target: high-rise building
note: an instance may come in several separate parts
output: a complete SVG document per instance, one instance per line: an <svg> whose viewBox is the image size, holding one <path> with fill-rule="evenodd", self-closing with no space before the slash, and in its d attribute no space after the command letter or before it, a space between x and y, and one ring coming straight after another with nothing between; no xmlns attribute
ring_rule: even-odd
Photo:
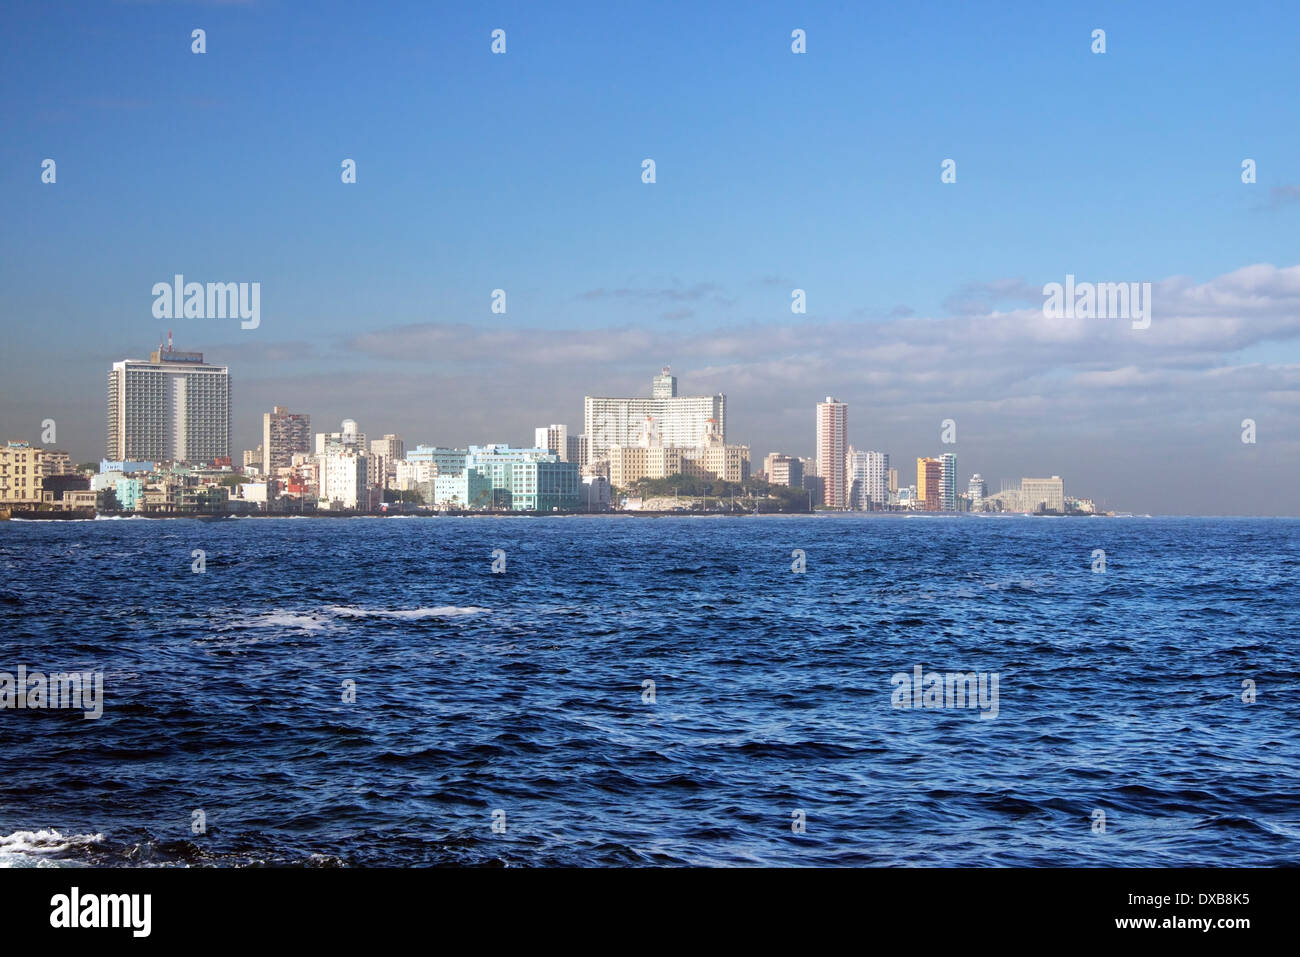
<svg viewBox="0 0 1300 957"><path fill-rule="evenodd" d="M170 344L152 352L149 361L127 359L114 363L108 375L107 402L107 459L114 460L208 463L231 456L231 394L228 367L204 364L202 353L174 351Z"/></svg>
<svg viewBox="0 0 1300 957"><path fill-rule="evenodd" d="M877 451L855 451L851 446L846 461L846 480L849 484L849 499L850 507L864 510L885 508L889 502L888 475L890 471L888 454Z"/></svg>
<svg viewBox="0 0 1300 957"><path fill-rule="evenodd" d="M588 441L588 463L607 458L610 447L636 445L646 416L655 418L663 445L674 447L695 447L703 445L715 429L726 441L726 397L722 394L710 396L682 396L677 394L676 378L665 371L654 378L651 397L614 398L586 396L584 400L584 432Z"/></svg>
<svg viewBox="0 0 1300 957"><path fill-rule="evenodd" d="M1065 498L1061 476L1053 476L1049 478L1021 478L1020 503L1024 511L1033 512L1041 510L1064 513L1065 509Z"/></svg>
<svg viewBox="0 0 1300 957"><path fill-rule="evenodd" d="M863 509L868 507L866 500L865 484L866 472L866 453L858 451L850 444L845 457L845 479L847 487L848 508Z"/></svg>
<svg viewBox="0 0 1300 957"><path fill-rule="evenodd" d="M920 457L917 460L917 488L916 499L923 510L928 511L937 511L941 509L942 501L941 476L941 464L938 458Z"/></svg>
<svg viewBox="0 0 1300 957"><path fill-rule="evenodd" d="M385 489L390 488L395 481L397 463L403 460L405 455L404 440L397 434L387 434L381 439L372 440L369 444L368 471L368 481L370 485Z"/></svg>
<svg viewBox="0 0 1300 957"><path fill-rule="evenodd" d="M899 490L898 475L898 470L895 468L889 468L888 473L888 492L897 494Z"/></svg>
<svg viewBox="0 0 1300 957"><path fill-rule="evenodd" d="M941 509L945 511L957 511L957 468L956 455L952 453L943 453L940 457L940 489Z"/></svg>
<svg viewBox="0 0 1300 957"><path fill-rule="evenodd" d="M265 475L274 476L277 469L290 467L294 453L308 453L311 449L310 415L289 413L286 407L277 406L263 415L262 470Z"/></svg>
<svg viewBox="0 0 1300 957"><path fill-rule="evenodd" d="M562 461L569 461L568 454L568 430L565 424L552 424L548 426L536 428L534 446L538 448L546 449L552 453L558 455Z"/></svg>
<svg viewBox="0 0 1300 957"><path fill-rule="evenodd" d="M816 441L818 473L822 480L823 505L833 508L846 508L849 504L845 467L848 448L847 433L847 405L829 396L816 406Z"/></svg>
<svg viewBox="0 0 1300 957"><path fill-rule="evenodd" d="M672 398L677 396L677 378L671 374L669 366L662 367L661 374L654 377L652 385L652 397L658 399Z"/></svg>
<svg viewBox="0 0 1300 957"><path fill-rule="evenodd" d="M969 481L967 494L970 501L970 507L971 511L981 511L984 499L987 495L987 484L979 473L975 473Z"/></svg>

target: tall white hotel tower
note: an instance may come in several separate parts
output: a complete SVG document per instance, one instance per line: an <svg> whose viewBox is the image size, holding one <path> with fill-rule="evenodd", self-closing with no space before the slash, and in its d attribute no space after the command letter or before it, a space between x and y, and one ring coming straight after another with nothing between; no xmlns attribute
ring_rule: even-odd
<svg viewBox="0 0 1300 957"><path fill-rule="evenodd" d="M230 377L227 367L204 364L202 353L174 352L169 334L168 345L153 352L149 361L127 359L114 363L108 375L106 457L112 461L171 461L205 464L230 455L231 435Z"/></svg>
<svg viewBox="0 0 1300 957"><path fill-rule="evenodd" d="M823 483L823 499L826 506L833 508L848 508L848 484L846 480L847 426L847 405L829 396L822 402L818 402L816 409L816 442L818 473Z"/></svg>
<svg viewBox="0 0 1300 957"><path fill-rule="evenodd" d="M709 396L682 396L677 394L677 380L667 366L652 380L651 397L584 397L584 431L588 441L588 460L593 462L608 457L610 447L636 446L647 417L655 419L659 438L664 447L697 448L706 445L714 435L720 443L726 440L726 398L724 394Z"/></svg>

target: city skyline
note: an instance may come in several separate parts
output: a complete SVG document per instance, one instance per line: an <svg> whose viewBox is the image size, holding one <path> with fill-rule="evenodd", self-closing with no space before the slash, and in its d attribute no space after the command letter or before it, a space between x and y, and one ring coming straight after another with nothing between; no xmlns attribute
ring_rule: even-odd
<svg viewBox="0 0 1300 957"><path fill-rule="evenodd" d="M456 448L417 443L408 457L404 437L390 432L370 442L354 418L343 419L338 432L311 432L311 416L278 406L262 415L261 444L237 452L229 446L231 399L229 368L205 363L202 353L175 350L171 332L146 363L128 359L112 363L107 394L108 424L106 451L93 487L129 480L133 467L167 463L203 472L226 470L262 476L250 484L257 503L273 503L284 492L302 507L308 492L327 508L376 511L388 490L416 491L425 505L455 502L485 507L478 493L521 485L520 501L543 501L558 508L571 508L588 475L624 491L642 480L693 477L743 484L753 472L750 446L725 442L726 395L692 396L678 393L678 379L666 365L652 378L649 397L584 397L584 422L602 438L592 443L586 433L571 436L562 422L536 427L531 447L502 443ZM888 452L856 449L848 440L847 405L829 396L815 406L816 457L805 458L774 451L764 456L761 477L774 484L805 488L809 505L841 510L893 510L900 507L947 513L971 510L971 495L960 491L955 452L917 459L917 485L900 486ZM998 510L1033 512L1041 505L1058 514L1077 507L1086 512L1107 511L1107 503L1065 494L1059 475L1046 479L1023 477L994 496ZM67 451L36 447L37 454L54 455L49 474L61 474L71 467ZM507 481L500 463L509 461L532 471ZM956 443L955 421L945 419L942 442ZM9 441L10 456L27 456L28 441ZM480 468L479 449L488 450L498 466ZM207 450L203 456L186 457L188 448ZM133 500L143 493L143 484L127 492Z"/></svg>
<svg viewBox="0 0 1300 957"><path fill-rule="evenodd" d="M1285 122L1295 9L1270 5L1103 8L1086 18L1067 10L944 9L943 30L922 38L909 10L754 9L742 25L720 12L669 4L657 18L602 7L546 12L510 4L492 14L401 5L375 12L377 29L402 39L382 51L356 50L342 5L290 12L255 4L14 12L0 68L12 97L11 136L0 148L0 184L14 225L0 239L5 347L0 356L0 436L38 440L45 419L59 423L58 445L82 457L98 447L103 369L174 331L179 342L237 371L232 453L254 445L262 413L286 403L329 423L349 417L443 445L524 441L546 422L581 429L572 395L641 395L646 366L671 365L695 395L728 395L728 441L811 457L808 402L832 394L854 409L853 446L888 450L897 464L940 453L941 422L956 421L960 478L1061 474L1105 503L1152 514L1300 514L1293 487L1300 460L1300 264L1294 238L1300 206L1300 131ZM260 321L155 318L153 287L178 275L197 282L260 283ZM1121 319L1047 318L1043 289L1067 281L1151 284L1149 328ZM1212 36L1221 70L1250 79L1248 96L1185 64ZM1095 126L1044 126L1056 110L1096 117ZM191 54L187 38L200 19L211 41L204 57ZM492 56L487 35L500 24L512 39L506 55ZM807 31L808 53L790 54L792 26ZM1090 52L1093 27L1107 29L1107 53ZM57 182L41 182L43 159L58 161ZM345 83L331 74L338 53L350 64ZM356 183L340 182L342 161L356 162ZM641 181L643 159L656 161L656 182ZM1255 423L1255 443L1242 443L1243 421ZM1018 57L988 59L1011 43Z"/></svg>
<svg viewBox="0 0 1300 957"><path fill-rule="evenodd" d="M341 419L341 432L311 432L311 413L293 413L278 405L261 415L260 443L241 448L232 444L218 457L121 456L125 435L135 432L150 435L153 443L179 447L198 438L204 448L232 433L228 423L232 408L229 368L204 361L203 353L174 349L171 333L146 360L125 359L111 363L107 399L109 426L104 461L153 461L214 465L225 457L236 472L253 469L267 475L264 463L271 454L287 465L288 450L276 446L292 444L291 451L306 452L314 437L314 459L343 444L366 459L350 499L354 508L361 485L386 488L398 464L405 464L405 438L393 432L369 442L353 417ZM848 434L847 404L829 396L815 404L813 455L774 449L761 456L747 445L726 444L717 419L725 423L726 395L694 396L678 393L678 377L665 365L652 378L648 395L620 397L584 397L585 420L591 425L593 404L606 411L595 419L611 440L600 459L608 475L611 465L608 452L644 446L700 450L711 444L745 453L746 476L752 460L766 465L771 458L801 458L807 465L801 471L818 504L837 509L875 509L888 502L881 494L890 477L890 452L855 448ZM224 383L219 394L219 422L205 424L214 435L188 434L199 421L183 402L186 390L168 380L166 386L143 382L135 389L156 403L152 415L164 424L133 421L128 429L125 408L119 396L127 395L127 369L165 380L188 379L191 370L219 374ZM918 456L916 482L910 488L925 511L958 512L958 498L971 498L963 490L955 452L943 451L938 457ZM503 448L517 450L537 449L555 452L559 461L587 464L588 435L571 433L563 422L533 428L533 443L496 443ZM415 439L412 450L493 448L493 443L442 444ZM1060 480L1054 473L1050 480L1023 476L1017 481L1002 479L1004 497L1010 488L1013 504L1022 484ZM1031 497L1058 511L1078 495L1060 495ZM945 446L955 444L955 420L944 420L940 440ZM50 444L30 443L73 462L89 461ZM830 483L820 461L829 451L836 478ZM191 424L183 431L167 422L178 415ZM1088 497L1102 511L1114 506L1102 498ZM663 423L679 420L665 439ZM716 477L737 482L739 471L728 478L721 469ZM605 407L628 406L612 416ZM265 441L274 428L276 435L269 447ZM739 467L738 461L725 468L726 474ZM982 477L973 472L969 485ZM615 456L614 474L621 472Z"/></svg>

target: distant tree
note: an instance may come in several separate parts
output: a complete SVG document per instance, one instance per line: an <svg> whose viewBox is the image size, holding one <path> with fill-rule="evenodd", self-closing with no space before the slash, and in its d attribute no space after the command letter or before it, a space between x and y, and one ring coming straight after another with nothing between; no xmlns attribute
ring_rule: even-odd
<svg viewBox="0 0 1300 957"><path fill-rule="evenodd" d="M649 498L664 498L676 495L688 499L709 496L711 509L719 506L731 508L733 500L737 510L754 511L806 512L808 508L807 492L803 489L772 485L764 480L750 478L740 482L732 482L683 476L679 474L661 479L644 479L630 484L628 488L620 491L627 494Z"/></svg>
<svg viewBox="0 0 1300 957"><path fill-rule="evenodd" d="M383 489L383 500L385 504L406 503L420 505L424 502L417 490L407 490Z"/></svg>

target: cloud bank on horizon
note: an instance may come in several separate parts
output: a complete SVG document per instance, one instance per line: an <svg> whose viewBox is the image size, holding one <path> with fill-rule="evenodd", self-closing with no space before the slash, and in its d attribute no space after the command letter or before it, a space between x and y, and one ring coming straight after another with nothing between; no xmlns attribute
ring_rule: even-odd
<svg viewBox="0 0 1300 957"><path fill-rule="evenodd" d="M953 313L945 316L740 318L688 328L661 318L603 328L546 329L454 320L396 323L330 340L203 342L201 325L188 327L186 344L231 367L236 384L236 437L243 449L257 446L261 413L275 404L310 413L317 431L354 417L371 435L397 431L410 444L529 443L534 427L558 420L580 430L583 395L644 395L658 366L671 363L684 393L727 393L730 441L749 444L755 461L771 450L812 455L814 404L829 393L849 404L849 440L857 447L888 451L906 484L917 456L955 450L963 477L978 470L993 484L1035 474L1064 474L1072 494L1092 494L1113 507L1158 513L1295 514L1293 470L1300 462L1300 267L1252 264L1199 283L1180 275L1153 282L1151 326L1135 330L1128 319L1046 317L1042 289L1019 279L966 284L945 301ZM671 295L655 288L627 289L616 297L643 303L728 301L723 285L698 281ZM70 431L81 458L96 458L98 436ZM957 445L939 447L940 422L951 417L959 424ZM1244 417L1259 425L1256 445L1239 441ZM1289 349L1296 362L1258 357L1265 348L1272 357ZM87 406L103 400L92 387L81 398Z"/></svg>
<svg viewBox="0 0 1300 957"><path fill-rule="evenodd" d="M1252 358L1261 347L1292 348L1300 338L1300 267L1253 264L1200 283L1176 275L1153 283L1151 327L1135 330L1128 319L1044 317L1042 291L1018 279L962 288L963 304L983 296L986 310L942 317L753 319L684 331L668 323L651 321L599 330L514 328L479 322L413 322L386 326L334 342L333 352L366 359L366 372L332 386L308 376L297 385L266 393L330 394L328 422L345 413L416 440L450 444L494 440L526 442L534 426L557 420L581 427L582 395L644 394L660 362L671 362L684 392L728 394L730 440L749 444L756 459L770 450L812 454L813 404L829 393L850 405L850 439L857 447L888 450L905 476L917 455L939 452L940 421L957 419L961 470L1014 480L1022 474L1064 474L1078 492L1092 491L1117 506L1153 511L1294 513L1284 480L1273 497L1251 471L1300 462L1300 362ZM1199 468L1216 476L1208 486L1190 483L1180 495L1181 474ZM1261 438L1253 447L1240 443L1242 418L1257 420ZM990 308L986 303L1020 300L1019 308ZM722 292L717 284L698 283L688 288ZM382 382L382 400L372 395L375 377ZM656 299L649 288L633 298ZM276 377L288 371L280 357Z"/></svg>

